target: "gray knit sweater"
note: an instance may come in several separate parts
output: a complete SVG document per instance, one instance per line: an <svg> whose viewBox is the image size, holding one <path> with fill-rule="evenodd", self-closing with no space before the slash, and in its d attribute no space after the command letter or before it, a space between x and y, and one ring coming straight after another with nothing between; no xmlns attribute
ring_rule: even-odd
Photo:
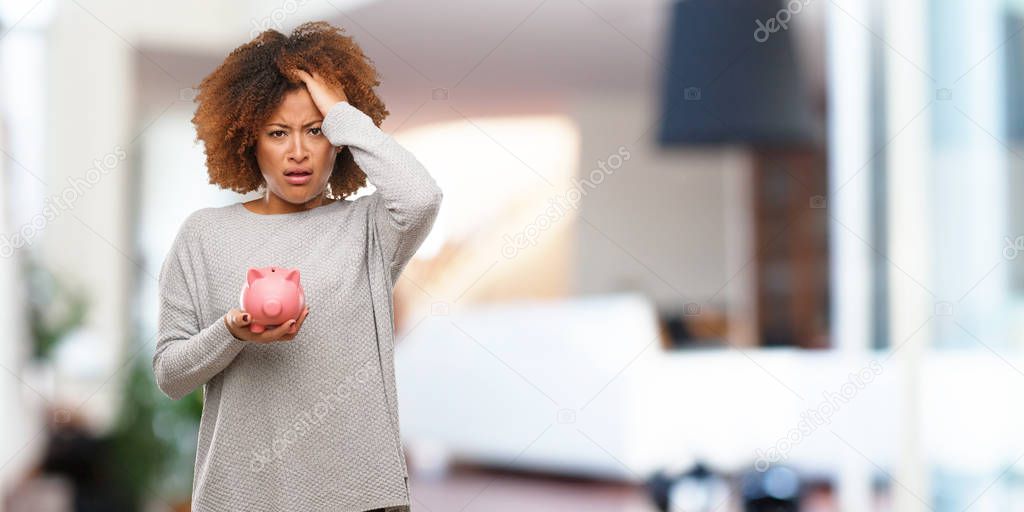
<svg viewBox="0 0 1024 512"><path fill-rule="evenodd" d="M400 438L395 382L392 290L395 280L432 228L443 194L423 165L361 111L344 101L332 106L322 123L322 131L334 146L347 146L377 192L354 200L342 200L298 213L256 214L240 204L196 210L182 223L159 274L159 334L152 363L157 385L169 398L180 399L202 385L204 404L198 436L192 503L195 511L323 511L354 512L381 507L410 511L408 473ZM299 269L310 312L297 336L290 342L257 344L235 339L221 318L230 308L237 307L247 268L272 265Z"/></svg>

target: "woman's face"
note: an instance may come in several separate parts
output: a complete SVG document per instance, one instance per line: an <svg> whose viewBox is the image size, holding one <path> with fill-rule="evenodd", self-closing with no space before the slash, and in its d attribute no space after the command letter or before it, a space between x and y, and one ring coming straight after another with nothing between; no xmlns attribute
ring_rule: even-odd
<svg viewBox="0 0 1024 512"><path fill-rule="evenodd" d="M255 149L257 162L269 192L290 203L301 204L316 199L324 190L332 172L338 151L320 130L323 117L305 87L286 92L281 103L260 130Z"/></svg>

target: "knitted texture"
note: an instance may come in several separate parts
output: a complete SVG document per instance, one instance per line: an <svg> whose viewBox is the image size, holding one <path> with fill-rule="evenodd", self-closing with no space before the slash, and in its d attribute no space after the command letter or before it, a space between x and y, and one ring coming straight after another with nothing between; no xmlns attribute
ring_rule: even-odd
<svg viewBox="0 0 1024 512"><path fill-rule="evenodd" d="M196 210L182 223L159 273L158 339L152 362L156 383L163 393L177 401L202 385L204 405L199 429L191 503L194 511L362 511L393 506L396 512L410 511L407 465L401 444L394 371L394 342L392 290L396 279L431 230L443 197L440 189L423 165L361 111L344 101L333 105L321 124L322 132L334 146L350 146L354 158L377 191L355 200L341 200L302 212L258 215L240 204ZM247 268L273 266L299 269L310 313L296 337L290 342L256 344L234 338L222 319L230 308L237 307Z"/></svg>

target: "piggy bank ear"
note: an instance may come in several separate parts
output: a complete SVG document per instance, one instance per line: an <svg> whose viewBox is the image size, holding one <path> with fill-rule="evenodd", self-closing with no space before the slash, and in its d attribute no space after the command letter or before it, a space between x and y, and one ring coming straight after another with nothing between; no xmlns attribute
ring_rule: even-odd
<svg viewBox="0 0 1024 512"><path fill-rule="evenodd" d="M256 279L263 278L264 276L263 272L259 269L255 268L249 268L247 274L247 283L251 285Z"/></svg>
<svg viewBox="0 0 1024 512"><path fill-rule="evenodd" d="M291 269L286 273L285 280L294 282L299 284L300 278L299 269Z"/></svg>

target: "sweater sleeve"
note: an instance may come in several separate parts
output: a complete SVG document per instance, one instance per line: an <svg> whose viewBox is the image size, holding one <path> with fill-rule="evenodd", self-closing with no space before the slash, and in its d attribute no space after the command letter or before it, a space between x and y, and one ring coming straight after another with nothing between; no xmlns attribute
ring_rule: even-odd
<svg viewBox="0 0 1024 512"><path fill-rule="evenodd" d="M235 338L224 323L223 316L219 316L211 324L200 329L199 315L194 306L194 293L188 282L195 282L191 277L188 225L187 220L176 237L159 273L159 305L157 342L152 364L156 382L160 390L172 399L179 400L223 370L245 346L247 342Z"/></svg>
<svg viewBox="0 0 1024 512"><path fill-rule="evenodd" d="M370 117L346 101L340 101L330 108L321 125L322 131L335 147L349 146L355 162L377 189L369 205L380 231L381 243L394 282L431 230L442 202L443 192L425 167L413 154L376 126Z"/></svg>

